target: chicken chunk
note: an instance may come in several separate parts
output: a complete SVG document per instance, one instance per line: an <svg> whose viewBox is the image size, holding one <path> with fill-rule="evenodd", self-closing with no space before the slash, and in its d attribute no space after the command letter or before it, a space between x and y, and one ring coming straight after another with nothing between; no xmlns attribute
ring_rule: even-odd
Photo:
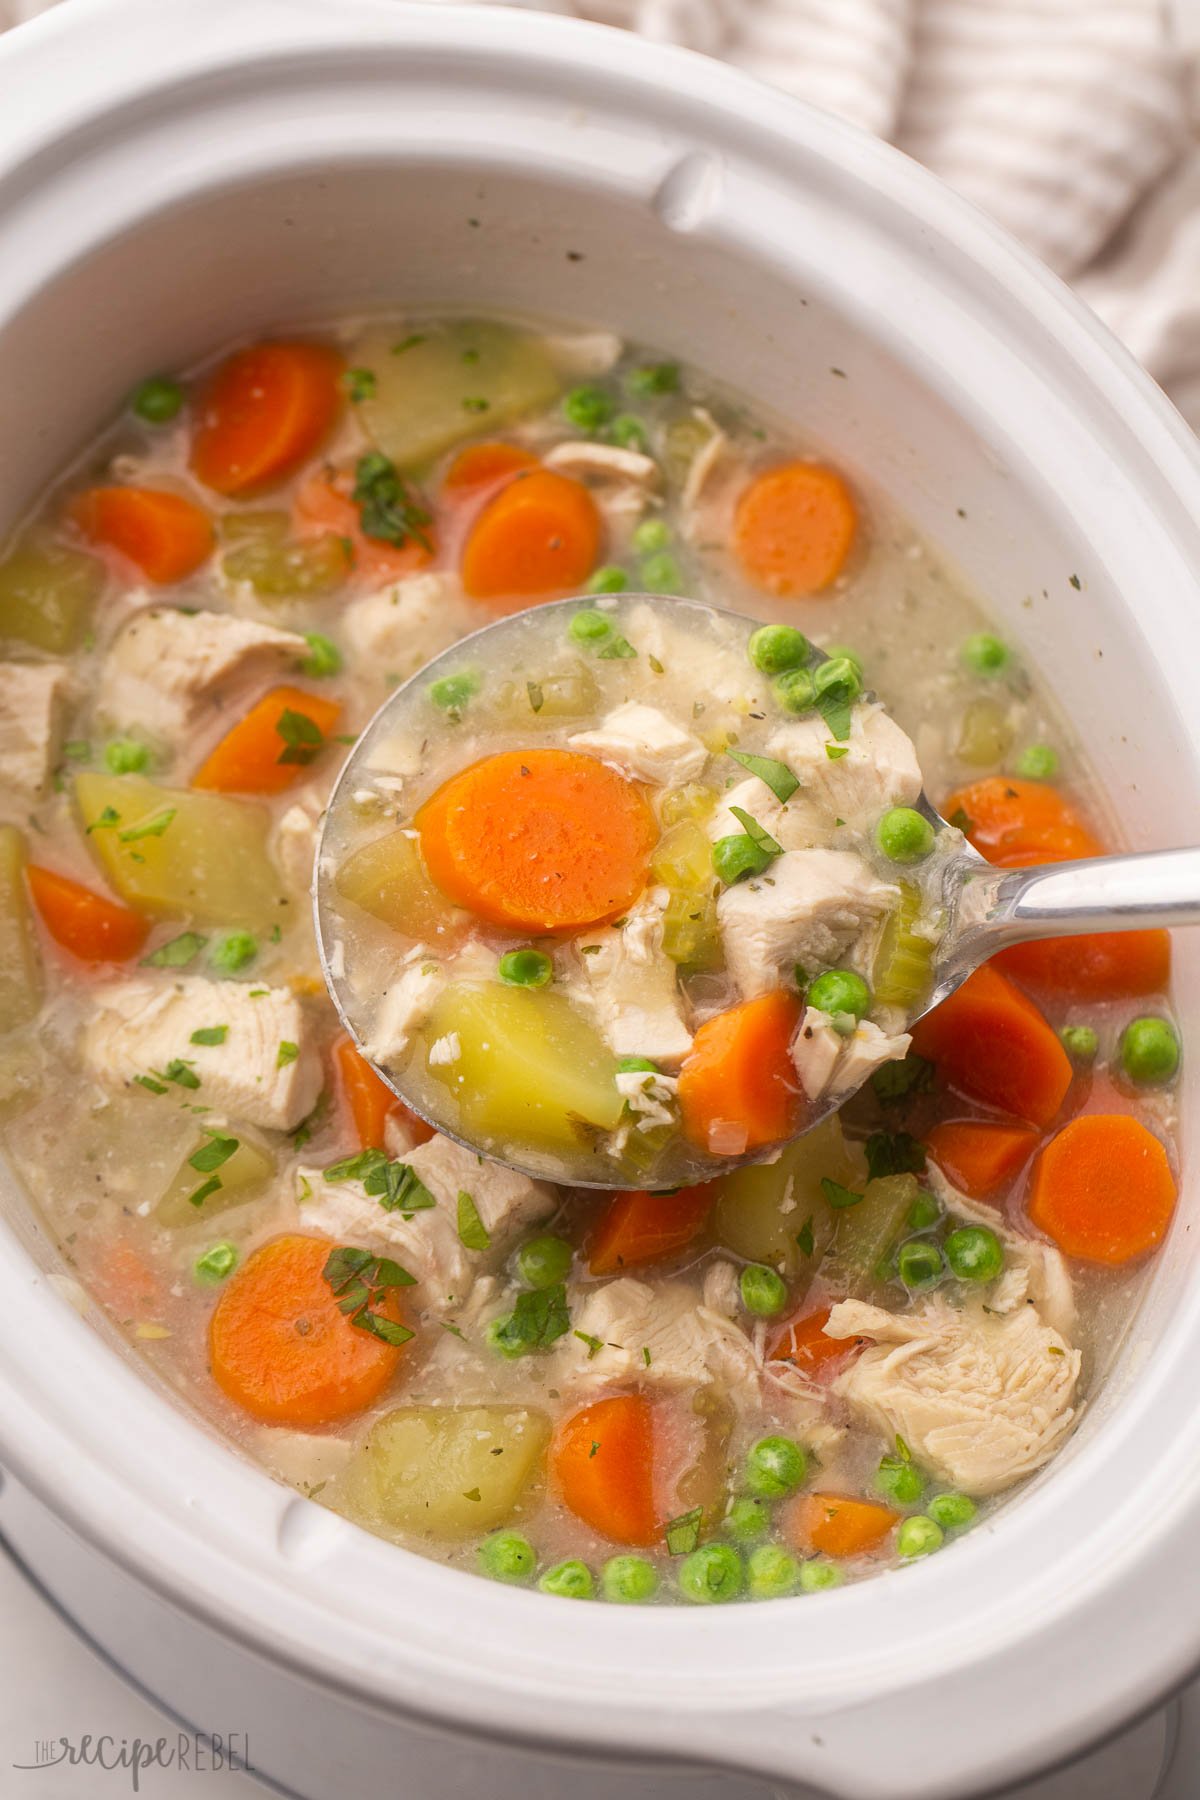
<svg viewBox="0 0 1200 1800"><path fill-rule="evenodd" d="M70 669L61 662L38 663L0 663L0 805L6 805L18 815L43 794L59 754L63 716L72 685Z"/></svg>
<svg viewBox="0 0 1200 1800"><path fill-rule="evenodd" d="M745 1000L777 988L799 964L810 976L831 966L870 967L884 920L899 901L898 889L878 879L863 860L852 853L825 849L788 852L776 858L763 876L730 887L721 894L717 908L728 968Z"/></svg>
<svg viewBox="0 0 1200 1800"><path fill-rule="evenodd" d="M869 1019L860 1021L852 1032L844 1036L835 1029L831 1015L808 1006L792 1048L792 1059L804 1091L810 1100L821 1098L838 1099L856 1092L877 1068L889 1060L901 1060L907 1053L912 1040L907 1033L889 1034Z"/></svg>
<svg viewBox="0 0 1200 1800"><path fill-rule="evenodd" d="M403 680L482 622L464 595L456 574L440 571L412 575L376 592L352 601L342 613L343 641L356 670L369 679Z"/></svg>
<svg viewBox="0 0 1200 1800"><path fill-rule="evenodd" d="M892 806L914 804L922 789L922 776L913 745L905 733L882 708L872 704L855 705L845 756L831 759L825 746L831 741L829 728L818 714L783 725L769 739L768 752L789 767L801 783L807 800L820 806L827 817L844 819L849 825L876 818Z"/></svg>
<svg viewBox="0 0 1200 1800"><path fill-rule="evenodd" d="M609 331L598 330L588 332L553 334L543 339L543 346L560 373L575 379L596 378L609 372L620 358L623 347L622 338Z"/></svg>
<svg viewBox="0 0 1200 1800"><path fill-rule="evenodd" d="M319 1170L302 1170L301 1223L331 1237L395 1257L420 1283L419 1303L434 1313L461 1308L470 1295L485 1252L467 1250L457 1232L458 1195L469 1192L493 1249L551 1213L557 1204L553 1191L544 1184L483 1159L437 1133L425 1143L404 1152L404 1161L435 1201L407 1216L400 1210L389 1211L356 1180L328 1183Z"/></svg>
<svg viewBox="0 0 1200 1800"><path fill-rule="evenodd" d="M1012 1230L994 1206L972 1200L952 1185L933 1161L929 1161L922 1180L954 1218L991 1229L1005 1248L1006 1268L988 1297L989 1311L1006 1314L1027 1303L1034 1305L1048 1324L1067 1338L1073 1330L1077 1315L1073 1285L1066 1259L1056 1247Z"/></svg>
<svg viewBox="0 0 1200 1800"><path fill-rule="evenodd" d="M141 1077L160 1080L175 1065L188 1069L197 1084L195 1100L236 1120L274 1130L292 1130L312 1110L322 1087L321 1059L313 1031L297 999L284 988L252 989L245 983L186 977L168 982L145 978L107 984L92 991L81 1047L85 1066L94 1079L123 1088ZM196 1043L194 1034L225 1028L220 1043Z"/></svg>
<svg viewBox="0 0 1200 1800"><path fill-rule="evenodd" d="M962 1311L934 1298L918 1313L894 1314L855 1299L834 1306L824 1331L833 1338L867 1337L872 1342L833 1385L858 1417L891 1442L900 1434L921 1466L970 1496L986 1496L1003 1490L1045 1463L1068 1435L1077 1413L1073 1403L1082 1356L1028 1304L1004 1316L994 1316L977 1303Z"/></svg>
<svg viewBox="0 0 1200 1800"><path fill-rule="evenodd" d="M655 460L641 452L587 440L572 440L557 444L543 455L544 466L575 477L590 478L602 484L630 485L639 489L643 494L656 491L661 485L661 471Z"/></svg>
<svg viewBox="0 0 1200 1800"><path fill-rule="evenodd" d="M97 712L116 727L137 726L174 748L181 748L201 722L225 717L243 706L253 693L293 673L308 649L303 636L235 615L204 611L191 613L165 608L154 608L137 613L119 633L103 664L97 696Z"/></svg>
<svg viewBox="0 0 1200 1800"><path fill-rule="evenodd" d="M274 829L271 851L274 863L291 889L308 894L312 884L317 835L318 816L312 808L301 803L294 803L284 812Z"/></svg>
<svg viewBox="0 0 1200 1800"><path fill-rule="evenodd" d="M565 1367L562 1379L582 1387L599 1388L634 1379L660 1387L689 1389L715 1382L726 1389L740 1389L750 1397L757 1393L759 1369L754 1349L745 1333L724 1312L705 1304L692 1287L682 1282L651 1285L629 1276L583 1290L582 1303L572 1308L574 1335L562 1340L560 1354Z"/></svg>
<svg viewBox="0 0 1200 1800"><path fill-rule="evenodd" d="M658 952L662 934L662 909L655 890L635 907L622 927L604 927L585 933L571 959L576 972L572 985L573 996L590 1016L612 1051L618 1056L639 1055L667 1065L681 1061L691 1048L692 1034L684 1017L673 965Z"/></svg>
<svg viewBox="0 0 1200 1800"><path fill-rule="evenodd" d="M636 702L628 702L611 711L595 729L574 734L568 741L572 748L592 753L618 766L623 772L643 780L665 784L682 784L694 779L704 767L708 754L703 744L655 707Z"/></svg>

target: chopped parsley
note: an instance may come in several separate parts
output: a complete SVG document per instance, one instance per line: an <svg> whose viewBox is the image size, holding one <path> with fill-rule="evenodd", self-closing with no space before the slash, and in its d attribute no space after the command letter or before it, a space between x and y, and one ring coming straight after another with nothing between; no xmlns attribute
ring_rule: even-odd
<svg viewBox="0 0 1200 1800"><path fill-rule="evenodd" d="M199 1046L219 1046L225 1042L228 1032L228 1025L221 1024L211 1027L199 1028L191 1034L190 1043Z"/></svg>
<svg viewBox="0 0 1200 1800"><path fill-rule="evenodd" d="M497 1347L506 1355L516 1356L547 1348L571 1329L564 1284L560 1282L550 1287L521 1293L510 1315L496 1323L491 1334Z"/></svg>
<svg viewBox="0 0 1200 1800"><path fill-rule="evenodd" d="M698 1506L683 1514L679 1515L667 1522L664 1528L664 1537L670 1556L688 1555L696 1548L699 1540L703 1516L703 1508Z"/></svg>
<svg viewBox="0 0 1200 1800"><path fill-rule="evenodd" d="M576 1328L573 1333L574 1337L584 1343L588 1349L588 1358L589 1362L603 1347L603 1339Z"/></svg>
<svg viewBox="0 0 1200 1800"><path fill-rule="evenodd" d="M205 1200L222 1188L222 1182L220 1176L214 1174L188 1196L188 1204L193 1207L198 1208L202 1206Z"/></svg>
<svg viewBox="0 0 1200 1800"><path fill-rule="evenodd" d="M743 828L745 833L759 850L771 856L782 855L782 847L753 817L740 807L732 806L730 812Z"/></svg>
<svg viewBox="0 0 1200 1800"><path fill-rule="evenodd" d="M119 824L121 815L110 805L106 805L94 821L87 826L85 835L90 835L97 830L110 829Z"/></svg>
<svg viewBox="0 0 1200 1800"><path fill-rule="evenodd" d="M236 974L257 956L259 947L256 938L247 931L236 931L228 934L215 945L210 955L211 964L219 973Z"/></svg>
<svg viewBox="0 0 1200 1800"><path fill-rule="evenodd" d="M806 1220L800 1231L795 1235L795 1241L801 1252L806 1257L810 1259L813 1255L815 1246L813 1228L813 1218L811 1214Z"/></svg>
<svg viewBox="0 0 1200 1800"><path fill-rule="evenodd" d="M211 1129L206 1132L208 1141L200 1146L187 1160L188 1166L200 1174L208 1174L218 1169L233 1156L239 1147L239 1139Z"/></svg>
<svg viewBox="0 0 1200 1800"><path fill-rule="evenodd" d="M299 1048L297 1044L288 1040L281 1040L278 1046L276 1064L277 1069L281 1069L295 1062L299 1056Z"/></svg>
<svg viewBox="0 0 1200 1800"><path fill-rule="evenodd" d="M410 1329L383 1315L379 1309L391 1291L414 1284L415 1278L392 1259L375 1256L369 1251L342 1246L333 1250L321 1271L337 1300L339 1310L350 1318L350 1323L393 1346L401 1346L415 1335Z"/></svg>
<svg viewBox="0 0 1200 1800"><path fill-rule="evenodd" d="M389 1161L384 1152L377 1149L367 1149L327 1167L323 1172L325 1181L335 1184L348 1180L359 1180L367 1194L378 1199L384 1210L407 1214L431 1208L436 1204L435 1198L408 1165L399 1160Z"/></svg>
<svg viewBox="0 0 1200 1800"><path fill-rule="evenodd" d="M139 773L146 769L150 761L150 754L147 746L127 737L119 737L109 741L105 747L104 758L107 768L114 774Z"/></svg>
<svg viewBox="0 0 1200 1800"><path fill-rule="evenodd" d="M889 1133L881 1131L873 1134L867 1139L866 1152L869 1180L907 1173L922 1173L926 1166L926 1153L921 1143L908 1132Z"/></svg>
<svg viewBox="0 0 1200 1800"><path fill-rule="evenodd" d="M428 551L433 547L426 530L431 522L431 515L413 497L392 461L380 451L371 451L360 457L356 465L353 500L359 506L361 530L370 538L400 546L412 539Z"/></svg>
<svg viewBox="0 0 1200 1800"><path fill-rule="evenodd" d="M911 1054L901 1061L888 1062L875 1071L871 1078L871 1085L876 1098L885 1106L930 1090L933 1080L933 1065L919 1055Z"/></svg>
<svg viewBox="0 0 1200 1800"><path fill-rule="evenodd" d="M155 1095L162 1095L168 1091L166 1084L146 1075L139 1074L132 1077L136 1083Z"/></svg>
<svg viewBox="0 0 1200 1800"><path fill-rule="evenodd" d="M161 837L169 827L176 815L178 808L168 807L151 816L118 832L118 842L127 843L153 837Z"/></svg>
<svg viewBox="0 0 1200 1800"><path fill-rule="evenodd" d="M483 1222L473 1197L467 1190L459 1190L457 1197L457 1231L461 1242L468 1250L483 1251L490 1247L491 1237Z"/></svg>
<svg viewBox="0 0 1200 1800"><path fill-rule="evenodd" d="M786 765L776 760L728 748L725 754L743 767L751 774L761 779L781 803L786 803L801 785L798 779Z"/></svg>
<svg viewBox="0 0 1200 1800"><path fill-rule="evenodd" d="M490 401L483 397L473 396L463 398L462 405L464 411L474 414L481 414L490 410Z"/></svg>
<svg viewBox="0 0 1200 1800"><path fill-rule="evenodd" d="M292 1148L297 1152L305 1147L324 1120L330 1105L330 1096L328 1090L323 1090L310 1113L304 1118L291 1135Z"/></svg>
<svg viewBox="0 0 1200 1800"><path fill-rule="evenodd" d="M375 396L377 385L376 375L371 369L364 367L353 367L345 371L343 381L348 396L351 402L357 404Z"/></svg>
<svg viewBox="0 0 1200 1800"><path fill-rule="evenodd" d="M597 658L603 660L624 660L636 658L638 653L635 647L621 634L614 632L597 651Z"/></svg>
<svg viewBox="0 0 1200 1800"><path fill-rule="evenodd" d="M845 744L839 745L828 741L825 745L825 752L828 760L839 760L848 754L849 746Z"/></svg>
<svg viewBox="0 0 1200 1800"><path fill-rule="evenodd" d="M197 1090L200 1086L200 1080L194 1073L188 1061L177 1058L170 1060L161 1074L163 1079L189 1090Z"/></svg>
<svg viewBox="0 0 1200 1800"><path fill-rule="evenodd" d="M840 742L849 738L851 731L855 693L850 683L835 682L817 696L817 707L833 738Z"/></svg>
<svg viewBox="0 0 1200 1800"><path fill-rule="evenodd" d="M299 662L300 673L314 679L334 676L341 671L343 664L342 653L336 644L327 636L319 632L311 631L303 634L310 653Z"/></svg>
<svg viewBox="0 0 1200 1800"><path fill-rule="evenodd" d="M275 722L275 729L285 747L276 759L279 764L305 766L312 763L325 745L325 736L319 725L308 715L287 707Z"/></svg>
<svg viewBox="0 0 1200 1800"><path fill-rule="evenodd" d="M820 1184L828 1205L835 1210L842 1210L858 1205L864 1198L864 1194L849 1189L830 1178L822 1178Z"/></svg>
<svg viewBox="0 0 1200 1800"><path fill-rule="evenodd" d="M526 685L529 702L532 711L536 714L540 712L544 703L544 694L541 685L533 681L528 681Z"/></svg>
<svg viewBox="0 0 1200 1800"><path fill-rule="evenodd" d="M63 754L69 761L88 761L91 756L91 744L86 740L67 740L63 745Z"/></svg>
<svg viewBox="0 0 1200 1800"><path fill-rule="evenodd" d="M391 355L400 355L413 348L418 346L426 341L426 335L421 333L413 333L391 347Z"/></svg>
<svg viewBox="0 0 1200 1800"><path fill-rule="evenodd" d="M208 940L205 936L188 931L164 943L142 960L143 966L171 968L182 968L188 966L205 946Z"/></svg>

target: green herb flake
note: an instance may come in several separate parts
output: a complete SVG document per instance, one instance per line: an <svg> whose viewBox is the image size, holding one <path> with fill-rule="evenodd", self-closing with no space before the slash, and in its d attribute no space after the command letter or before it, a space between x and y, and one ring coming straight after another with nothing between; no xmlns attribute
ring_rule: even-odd
<svg viewBox="0 0 1200 1800"><path fill-rule="evenodd" d="M652 1356L649 1347L644 1345L642 1348L642 1354L644 1366L650 1367L652 1363Z"/></svg>
<svg viewBox="0 0 1200 1800"><path fill-rule="evenodd" d="M728 809L741 825L745 833L758 848L765 853L774 856L782 854L782 846L750 815L741 807L733 806Z"/></svg>
<svg viewBox="0 0 1200 1800"><path fill-rule="evenodd" d="M814 1253L815 1244L813 1228L814 1220L811 1214L806 1220L800 1231L795 1236L795 1241L802 1254L807 1258L811 1258Z"/></svg>
<svg viewBox="0 0 1200 1800"><path fill-rule="evenodd" d="M889 1133L880 1131L871 1135L865 1142L869 1181L906 1173L922 1173L926 1167L926 1153L921 1143L908 1132Z"/></svg>
<svg viewBox="0 0 1200 1800"><path fill-rule="evenodd" d="M302 674L313 679L327 678L337 675L343 667L343 658L340 649L329 637L319 632L310 631L303 634L310 654L300 660L299 667Z"/></svg>
<svg viewBox="0 0 1200 1800"><path fill-rule="evenodd" d="M118 832L118 842L127 843L153 837L161 837L169 827L176 815L178 808L170 807L162 810L151 817Z"/></svg>
<svg viewBox="0 0 1200 1800"><path fill-rule="evenodd" d="M967 835L973 830L973 822L962 807L958 807L949 817L947 823Z"/></svg>
<svg viewBox="0 0 1200 1800"><path fill-rule="evenodd" d="M339 1310L350 1318L350 1323L389 1344L398 1347L411 1339L415 1333L378 1311L390 1291L415 1284L415 1277L391 1259L375 1256L369 1251L342 1246L332 1250L321 1271L337 1300Z"/></svg>
<svg viewBox="0 0 1200 1800"><path fill-rule="evenodd" d="M208 1142L200 1146L187 1160L189 1167L201 1174L207 1174L218 1169L233 1156L239 1147L239 1139L210 1129L207 1133Z"/></svg>
<svg viewBox="0 0 1200 1800"><path fill-rule="evenodd" d="M355 367L346 370L343 377L343 382L350 401L355 404L374 397L377 389L377 377L371 369L364 367Z"/></svg>
<svg viewBox="0 0 1200 1800"><path fill-rule="evenodd" d="M228 1025L220 1024L212 1027L200 1028L193 1032L190 1037L190 1044L201 1046L218 1046L224 1043L228 1034Z"/></svg>
<svg viewBox="0 0 1200 1800"><path fill-rule="evenodd" d="M283 741L284 749L276 759L278 764L305 766L312 763L326 743L324 733L314 720L306 714L286 707L275 722L275 730Z"/></svg>
<svg viewBox="0 0 1200 1800"><path fill-rule="evenodd" d="M587 1346L589 1362L603 1347L603 1340L598 1337L577 1329L573 1332L573 1336Z"/></svg>
<svg viewBox="0 0 1200 1800"><path fill-rule="evenodd" d="M200 1080L194 1073L188 1061L177 1058L171 1060L161 1073L163 1079L189 1090L197 1090L200 1086Z"/></svg>
<svg viewBox="0 0 1200 1800"><path fill-rule="evenodd" d="M276 1064L276 1069L281 1069L297 1061L299 1054L299 1048L297 1044L288 1040L281 1040L278 1045Z"/></svg>
<svg viewBox="0 0 1200 1800"><path fill-rule="evenodd" d="M660 660L652 654L648 654L648 664L653 673L657 675L663 675L665 672L664 666Z"/></svg>
<svg viewBox="0 0 1200 1800"><path fill-rule="evenodd" d="M519 1295L512 1312L494 1328L494 1336L498 1346L507 1354L520 1355L547 1348L571 1329L564 1283L559 1283L547 1288L524 1292Z"/></svg>
<svg viewBox="0 0 1200 1800"><path fill-rule="evenodd" d="M425 333L413 333L391 347L391 354L398 356L428 341Z"/></svg>
<svg viewBox="0 0 1200 1800"><path fill-rule="evenodd" d="M475 1251L485 1251L490 1247L491 1237L481 1218L473 1196L467 1190L459 1190L457 1197L457 1230L459 1238L465 1248Z"/></svg>
<svg viewBox="0 0 1200 1800"><path fill-rule="evenodd" d="M477 1502L481 1501L481 1493L479 1487L475 1487L471 1489L464 1491L462 1497L472 1502Z"/></svg>
<svg viewBox="0 0 1200 1800"><path fill-rule="evenodd" d="M188 1204L197 1209L202 1206L205 1200L222 1188L222 1182L220 1177L214 1174L188 1196Z"/></svg>
<svg viewBox="0 0 1200 1800"><path fill-rule="evenodd" d="M85 835L90 835L97 830L110 829L119 824L121 815L110 805L106 805L94 821L87 826Z"/></svg>
<svg viewBox="0 0 1200 1800"><path fill-rule="evenodd" d="M167 968L182 968L188 966L205 946L208 940L205 936L188 931L164 943L142 960L143 966Z"/></svg>
<svg viewBox="0 0 1200 1800"><path fill-rule="evenodd" d="M131 738L122 737L110 740L106 745L104 753L105 763L110 772L117 775L143 772L150 764L150 753L147 746Z"/></svg>
<svg viewBox="0 0 1200 1800"><path fill-rule="evenodd" d="M91 756L91 746L88 740L74 739L66 741L63 745L63 754L69 761L88 761Z"/></svg>
<svg viewBox="0 0 1200 1800"><path fill-rule="evenodd" d="M162 1095L168 1091L167 1085L147 1075L134 1075L133 1080L138 1084L154 1095Z"/></svg>
<svg viewBox="0 0 1200 1800"><path fill-rule="evenodd" d="M863 1193L851 1190L830 1178L821 1178L821 1189L829 1206L836 1210L843 1210L858 1205L864 1198Z"/></svg>
<svg viewBox="0 0 1200 1800"><path fill-rule="evenodd" d="M636 658L638 654L637 650L625 637L615 632L596 653L599 660L625 660Z"/></svg>
<svg viewBox="0 0 1200 1800"><path fill-rule="evenodd" d="M463 410L469 413L478 415L490 411L490 401L483 397L477 396L463 397L462 404Z"/></svg>
<svg viewBox="0 0 1200 1800"><path fill-rule="evenodd" d="M412 539L428 551L433 547L426 530L431 522L431 515L414 498L392 461L380 451L370 451L357 461L352 499L359 506L361 530L370 538L400 546Z"/></svg>
<svg viewBox="0 0 1200 1800"><path fill-rule="evenodd" d="M254 935L244 931L236 931L228 934L215 945L210 956L211 965L220 973L231 975L239 972L257 956L259 947Z"/></svg>
<svg viewBox="0 0 1200 1800"><path fill-rule="evenodd" d="M825 752L828 760L838 760L848 755L849 745L839 745L828 741L825 745Z"/></svg>
<svg viewBox="0 0 1200 1800"><path fill-rule="evenodd" d="M532 711L536 714L540 712L544 703L544 693L540 684L529 680L526 685L529 702Z"/></svg>
<svg viewBox="0 0 1200 1800"><path fill-rule="evenodd" d="M725 754L763 782L781 803L786 803L801 785L798 779L786 765L779 761L730 748L726 750Z"/></svg>
<svg viewBox="0 0 1200 1800"><path fill-rule="evenodd" d="M854 697L839 684L828 689L817 696L817 707L833 738L842 742L850 737L853 717Z"/></svg>
<svg viewBox="0 0 1200 1800"><path fill-rule="evenodd" d="M324 1121L330 1106L330 1096L328 1090L323 1090L310 1113L301 1122L291 1135L292 1148L297 1152L305 1147Z"/></svg>
<svg viewBox="0 0 1200 1800"><path fill-rule="evenodd" d="M884 1105L895 1103L927 1091L932 1087L934 1074L933 1065L919 1055L911 1054L902 1060L886 1063L874 1072L871 1078L871 1085L876 1098Z"/></svg>
<svg viewBox="0 0 1200 1800"><path fill-rule="evenodd" d="M664 1537L669 1554L673 1557L690 1554L698 1546L703 1518L703 1508L698 1506L683 1514L679 1515L667 1522L664 1528Z"/></svg>

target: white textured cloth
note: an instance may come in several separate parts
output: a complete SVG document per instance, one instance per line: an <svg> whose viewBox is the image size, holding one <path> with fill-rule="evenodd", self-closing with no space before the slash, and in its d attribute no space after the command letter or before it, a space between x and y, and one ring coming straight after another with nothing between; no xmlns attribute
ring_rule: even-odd
<svg viewBox="0 0 1200 1800"><path fill-rule="evenodd" d="M990 213L1059 273L1105 318L1200 429L1200 155L1193 126L1193 72L1178 28L1200 49L1200 0L514 0L518 4L579 16L717 56L896 143ZM0 25L18 23L56 0L0 0Z"/></svg>

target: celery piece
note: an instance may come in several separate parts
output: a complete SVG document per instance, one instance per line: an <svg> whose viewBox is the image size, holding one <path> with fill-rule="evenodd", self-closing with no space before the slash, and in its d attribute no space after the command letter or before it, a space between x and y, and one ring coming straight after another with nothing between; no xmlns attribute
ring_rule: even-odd
<svg viewBox="0 0 1200 1800"><path fill-rule="evenodd" d="M90 620L91 610L105 584L105 568L96 558L62 544L43 531L32 531L21 536L8 550L0 564L0 639L15 639L51 654L66 654L78 645Z"/></svg>
<svg viewBox="0 0 1200 1800"><path fill-rule="evenodd" d="M0 825L0 1032L7 1032L30 1022L38 1012L42 996L41 964L24 883L25 849L21 833L12 825Z"/></svg>

